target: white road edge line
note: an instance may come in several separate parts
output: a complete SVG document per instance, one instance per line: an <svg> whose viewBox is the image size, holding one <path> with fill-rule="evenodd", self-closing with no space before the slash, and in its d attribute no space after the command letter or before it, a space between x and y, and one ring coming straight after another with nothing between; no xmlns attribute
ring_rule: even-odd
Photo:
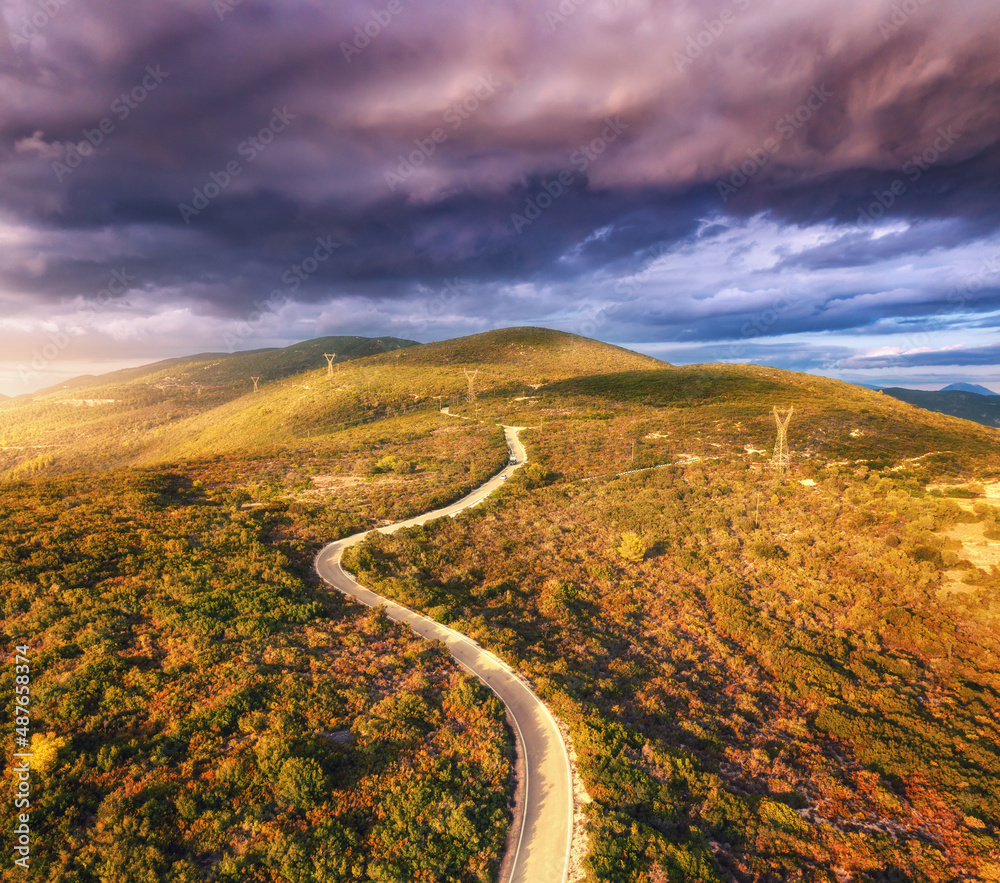
<svg viewBox="0 0 1000 883"><path fill-rule="evenodd" d="M575 821L575 790L568 749L560 729L547 705L538 697L523 678L499 657L467 636L414 610L382 596L363 586L342 566L341 559L345 549L361 542L372 530L326 544L314 558L314 570L325 560L330 547L349 539L354 541L339 549L330 563L342 572L351 583L434 627L442 628L492 661L526 690L543 710L555 733L561 748L565 765L569 795L569 820L562 882L566 883L569 873ZM453 518L462 512L479 504L501 486L500 477L521 468L528 461L527 452L517 435L519 429L513 428L513 440L521 450L522 459L514 464L506 464L502 470L466 496L466 504L448 515ZM452 655L454 661L473 675L501 700L515 724L525 757L525 803L527 799L530 772L527 760L527 746L516 716L501 695L482 677ZM508 878L513 879L520 856L528 812L526 804L522 809L521 828L515 853ZM406 520L374 529L385 534L390 535L414 519ZM491 482L496 482L496 487L485 490ZM473 499L481 491L485 491L481 497ZM420 526L435 518L427 518ZM413 517L422 518L431 513ZM441 510L452 508L444 505ZM504 425L505 437L508 428Z"/></svg>

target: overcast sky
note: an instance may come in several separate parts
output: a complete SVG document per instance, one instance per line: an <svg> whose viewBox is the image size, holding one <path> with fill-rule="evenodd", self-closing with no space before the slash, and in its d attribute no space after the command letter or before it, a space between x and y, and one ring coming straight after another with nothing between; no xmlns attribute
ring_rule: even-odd
<svg viewBox="0 0 1000 883"><path fill-rule="evenodd" d="M1000 389L1000 149L1000 0L448 0L169 0L6 0L0 41L0 392L17 395L71 377L188 353L276 346L327 334L393 335L427 342L508 325L543 325L618 343L675 362L750 361L873 384L933 387L967 379Z"/></svg>

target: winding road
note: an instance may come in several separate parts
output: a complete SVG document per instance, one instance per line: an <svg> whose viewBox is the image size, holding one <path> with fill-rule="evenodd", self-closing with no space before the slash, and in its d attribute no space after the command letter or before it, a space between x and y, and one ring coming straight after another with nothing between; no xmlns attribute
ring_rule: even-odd
<svg viewBox="0 0 1000 883"><path fill-rule="evenodd" d="M366 589L341 567L343 550L364 540L367 531L333 542L322 549L315 560L316 571L329 585L369 606L384 606L389 619L408 625L419 636L444 642L457 662L481 680L504 703L515 726L523 753L525 770L520 831L506 883L564 883L567 877L572 833L573 795L568 753L554 719L539 698L503 661L461 633ZM476 490L451 505L377 530L388 535L403 527L421 525L438 517L453 516L481 502L527 461L527 454L517 435L519 427L504 427L507 443L516 461Z"/></svg>

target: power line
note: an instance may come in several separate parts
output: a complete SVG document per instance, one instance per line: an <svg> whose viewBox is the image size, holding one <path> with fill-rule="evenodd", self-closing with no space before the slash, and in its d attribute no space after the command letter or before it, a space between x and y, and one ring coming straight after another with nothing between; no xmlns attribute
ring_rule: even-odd
<svg viewBox="0 0 1000 883"><path fill-rule="evenodd" d="M774 405L773 414L777 428L777 438L772 458L772 466L779 474L789 466L790 456L787 444L787 428L794 410L791 406L783 416Z"/></svg>
<svg viewBox="0 0 1000 883"><path fill-rule="evenodd" d="M467 369L462 369L468 381L468 396L467 401L472 404L475 400L476 396L474 384L475 379L479 372L479 368L471 372Z"/></svg>

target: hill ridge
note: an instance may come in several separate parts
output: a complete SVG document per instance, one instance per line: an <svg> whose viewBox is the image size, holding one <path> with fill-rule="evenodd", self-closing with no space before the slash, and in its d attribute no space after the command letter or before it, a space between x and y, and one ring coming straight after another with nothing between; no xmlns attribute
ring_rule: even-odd
<svg viewBox="0 0 1000 883"><path fill-rule="evenodd" d="M193 368L205 362L231 362L252 361L254 357L280 354L297 355L317 355L322 363L321 352L325 349L341 348L336 361L346 361L372 353L354 354L369 345L373 353L380 350L421 345L416 341L386 336L371 338L356 336L324 336L291 344L285 347L267 347L229 352L219 351L209 351L159 360L131 368L120 369L100 375L84 374L39 390L31 395L39 397L63 392L67 389L84 389L90 386L103 386L115 383L127 383L152 375L173 369ZM293 363L285 374L297 373L309 369Z"/></svg>
<svg viewBox="0 0 1000 883"><path fill-rule="evenodd" d="M884 394L922 409L963 419L994 428L1000 427L1000 395L986 395L964 390L925 391L894 387L883 389Z"/></svg>

